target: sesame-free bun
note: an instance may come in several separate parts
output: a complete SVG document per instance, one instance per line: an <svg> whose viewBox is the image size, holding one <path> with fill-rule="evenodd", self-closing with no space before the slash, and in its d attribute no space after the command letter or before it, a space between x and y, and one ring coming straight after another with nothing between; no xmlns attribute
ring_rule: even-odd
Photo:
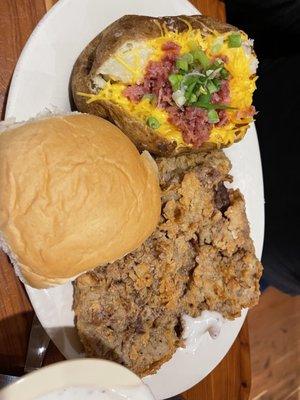
<svg viewBox="0 0 300 400"><path fill-rule="evenodd" d="M160 214L160 193L155 162L146 151L141 155L127 137L115 126L103 119L90 115L76 113L63 116L51 116L6 129L0 136L0 245L9 256L20 278L26 283L38 289L63 283L86 271L106 263L115 261L140 246L154 230L158 222Z"/></svg>

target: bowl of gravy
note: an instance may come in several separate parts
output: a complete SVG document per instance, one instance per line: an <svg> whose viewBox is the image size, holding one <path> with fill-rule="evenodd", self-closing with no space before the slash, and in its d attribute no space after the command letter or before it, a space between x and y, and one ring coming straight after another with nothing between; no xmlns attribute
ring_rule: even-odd
<svg viewBox="0 0 300 400"><path fill-rule="evenodd" d="M79 359L60 362L40 369L21 378L16 382L0 391L0 400L104 400L155 400L148 387L143 383L141 379L125 367L110 361L93 359Z"/></svg>

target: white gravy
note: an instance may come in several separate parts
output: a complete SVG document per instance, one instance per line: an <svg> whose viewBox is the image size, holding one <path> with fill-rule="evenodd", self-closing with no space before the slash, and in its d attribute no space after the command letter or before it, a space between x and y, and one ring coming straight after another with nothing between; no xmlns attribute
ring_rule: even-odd
<svg viewBox="0 0 300 400"><path fill-rule="evenodd" d="M184 329L182 336L185 342L185 351L195 353L201 341L202 336L207 332L209 333L211 337L215 339L219 335L222 326L224 322L224 318L220 313L212 311L206 311L206 310L201 313L200 317L194 318L187 315L183 315L182 320L183 325Z"/></svg>
<svg viewBox="0 0 300 400"><path fill-rule="evenodd" d="M36 398L33 400L154 400L148 388L142 385L137 386L124 387L104 389L93 387L86 386L88 387L81 386L75 387L69 387L57 390L54 391Z"/></svg>

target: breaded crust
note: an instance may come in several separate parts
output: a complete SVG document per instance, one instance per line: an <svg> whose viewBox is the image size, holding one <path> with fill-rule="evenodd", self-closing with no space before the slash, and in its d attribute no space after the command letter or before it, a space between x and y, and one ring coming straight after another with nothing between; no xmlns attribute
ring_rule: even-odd
<svg viewBox="0 0 300 400"><path fill-rule="evenodd" d="M133 41L146 40L162 36L164 29L171 31L177 30L180 33L188 30L190 25L193 29L200 29L204 34L209 33L213 30L222 33L239 30L228 24L220 22L202 15L166 17L152 17L133 15L126 15L121 18L110 25L92 40L79 56L73 68L71 79L71 87L74 101L78 110L84 112L100 116L109 120L114 123L133 141L140 151L147 150L152 153L159 156L168 156L190 152L208 151L216 148L216 144L207 142L202 145L200 149L184 146L178 148L176 142L172 142L158 134L158 133L126 112L122 107L109 101L100 100L87 104L87 99L77 92L92 93L91 84L91 80L95 75L97 69L125 43L129 40Z"/></svg>
<svg viewBox="0 0 300 400"><path fill-rule="evenodd" d="M232 319L239 316L242 309L256 304L259 296L259 280L262 269L260 262L255 256L253 244L250 237L243 196L238 190L226 189L224 184L232 179L229 175L231 164L222 151L214 151L210 153L189 154L177 157L157 159L162 193L162 210L160 222L156 230L141 247L115 263L105 265L79 277L75 282L74 303L77 330L86 352L87 356L110 359L123 364L141 376L153 373L174 354L177 348L183 346L182 336L181 315L186 314L192 317L197 317L206 309L217 311L227 318Z"/></svg>

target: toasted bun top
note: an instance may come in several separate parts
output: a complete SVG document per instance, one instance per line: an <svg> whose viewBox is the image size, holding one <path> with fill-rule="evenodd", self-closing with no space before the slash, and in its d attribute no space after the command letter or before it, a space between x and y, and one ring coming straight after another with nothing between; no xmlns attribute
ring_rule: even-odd
<svg viewBox="0 0 300 400"><path fill-rule="evenodd" d="M0 135L0 229L2 237L2 246L10 255L12 260L27 283L38 288L63 283L71 278L105 263L115 261L140 246L156 227L160 214L160 193L155 162L148 153L139 154L136 148L120 130L109 122L94 116L82 114L73 114L66 116L56 116L31 122L6 131Z"/></svg>

